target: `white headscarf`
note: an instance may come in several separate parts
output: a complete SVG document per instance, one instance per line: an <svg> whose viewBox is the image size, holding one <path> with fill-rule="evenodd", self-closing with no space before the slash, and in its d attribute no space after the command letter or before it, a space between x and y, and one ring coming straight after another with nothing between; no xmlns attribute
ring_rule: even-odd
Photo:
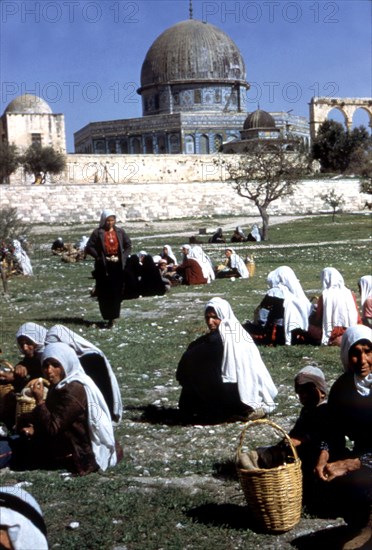
<svg viewBox="0 0 372 550"><path fill-rule="evenodd" d="M99 224L99 228L103 229L105 227L106 219L111 216L114 216L116 219L116 214L113 210L107 209L106 209L102 211L100 218Z"/></svg>
<svg viewBox="0 0 372 550"><path fill-rule="evenodd" d="M361 305L362 307L367 298L371 297L372 295L372 277L371 275L367 275L360 278L359 282L361 297Z"/></svg>
<svg viewBox="0 0 372 550"><path fill-rule="evenodd" d="M205 309L213 308L221 322L218 328L222 339L224 350L222 364L222 378L224 383L237 383L240 398L243 403L255 409L261 407L267 412L273 411L276 407L274 400L277 394L277 390L270 375L252 338L244 329L235 316L229 303L222 298L214 297L206 304Z"/></svg>
<svg viewBox="0 0 372 550"><path fill-rule="evenodd" d="M33 276L33 269L29 258L26 252L23 248L19 240L15 239L13 241L14 252L13 253L20 265L22 270L22 273L27 276Z"/></svg>
<svg viewBox="0 0 372 550"><path fill-rule="evenodd" d="M251 234L252 235L258 243L259 242L261 241L261 236L259 228L257 224L252 225Z"/></svg>
<svg viewBox="0 0 372 550"><path fill-rule="evenodd" d="M24 550L28 548L32 548L40 550L48 550L48 544L46 536L35 522L29 517L25 513L21 513L21 508L24 503L30 507L39 521L40 525L44 527L43 515L40 507L35 498L22 488L14 486L0 486L0 524L6 527L12 546L16 550ZM4 505L7 494L17 498L21 502L19 510L16 503L13 507ZM3 503L2 500L2 493L5 493Z"/></svg>
<svg viewBox="0 0 372 550"><path fill-rule="evenodd" d="M247 268L242 258L237 254L233 248L229 247L225 250L230 250L232 253L229 259L230 261L230 265L232 269L236 268L241 278L245 278L243 279L249 278L249 273Z"/></svg>
<svg viewBox="0 0 372 550"><path fill-rule="evenodd" d="M100 356L104 361L108 375L110 380L113 398L113 415L120 421L122 417L122 413L123 407L120 390L117 380L110 363L104 353L100 349L84 338L73 331L62 325L55 325L49 329L46 335L45 342L47 344L58 342L63 342L69 345L76 353L79 358L91 354Z"/></svg>
<svg viewBox="0 0 372 550"><path fill-rule="evenodd" d="M208 283L215 279L215 275L212 263L208 255L203 251L202 247L198 245L195 245L189 249L188 258L191 258L197 260L202 269L203 276L207 279Z"/></svg>
<svg viewBox="0 0 372 550"><path fill-rule="evenodd" d="M172 250L171 246L167 244L166 243L163 247L163 249L166 248L168 252L168 257L171 258L174 264L177 264L177 260L175 255ZM161 256L163 259L165 256L164 251L162 251Z"/></svg>
<svg viewBox="0 0 372 550"><path fill-rule="evenodd" d="M88 422L92 448L97 464L102 470L106 470L110 466L114 466L117 460L115 448L115 443L114 434L109 411L103 395L90 377L86 375L75 352L68 344L58 342L49 344L46 346L42 356L42 362L49 358L55 359L62 365L66 375L55 387L56 391L60 390L73 381L78 381L83 385L87 395L88 411Z"/></svg>
<svg viewBox="0 0 372 550"><path fill-rule="evenodd" d="M23 351L19 345L18 339L23 336L26 337L37 346L36 351L40 353L44 350L45 339L47 334L47 329L40 325L36 323L32 322L26 322L20 326L16 333L16 337L17 343L21 351Z"/></svg>
<svg viewBox="0 0 372 550"><path fill-rule="evenodd" d="M321 280L323 288L322 294L323 304L322 337L322 344L327 345L333 328L336 327L349 327L357 325L358 319L358 312L352 292L345 286L343 277L339 271L335 268L327 267L321 272Z"/></svg>
<svg viewBox="0 0 372 550"><path fill-rule="evenodd" d="M281 266L269 273L267 280L270 289L266 295L282 298L284 301L284 327L286 344L291 345L291 331L299 328L303 330L308 330L308 319L310 312L311 304L304 292L301 285L294 272L289 266Z"/></svg>
<svg viewBox="0 0 372 550"><path fill-rule="evenodd" d="M372 343L372 329L363 325L356 325L358 326L351 327L346 330L342 337L341 346L341 358L345 372L354 372L349 362L349 353L352 346L361 340L366 340ZM367 396L370 395L372 388L372 372L364 378L362 378L354 374L354 380L356 388L359 394L363 396Z"/></svg>

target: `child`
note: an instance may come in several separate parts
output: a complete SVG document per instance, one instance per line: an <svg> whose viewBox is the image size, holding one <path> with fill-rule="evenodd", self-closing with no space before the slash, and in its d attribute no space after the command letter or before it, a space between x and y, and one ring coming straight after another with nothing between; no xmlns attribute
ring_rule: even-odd
<svg viewBox="0 0 372 550"><path fill-rule="evenodd" d="M315 366L309 365L299 371L294 380L295 391L298 395L300 401L303 406L294 427L290 430L289 435L294 446L295 446L302 463L303 481L303 499L304 503L311 505L316 496L318 501L319 499L317 479L314 475L314 469L317 463L328 424L327 395L327 386L324 374L321 369ZM344 442L334 440L332 448L337 451L344 447Z"/></svg>

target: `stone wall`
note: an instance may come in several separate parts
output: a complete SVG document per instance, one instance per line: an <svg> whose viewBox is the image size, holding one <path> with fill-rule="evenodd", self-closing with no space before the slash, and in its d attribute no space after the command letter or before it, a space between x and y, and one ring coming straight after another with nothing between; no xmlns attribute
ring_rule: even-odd
<svg viewBox="0 0 372 550"><path fill-rule="evenodd" d="M103 208L111 208L116 211L121 221L173 219L187 217L236 215L257 216L259 212L252 202L237 195L230 184L222 181L199 181L187 182L173 178L174 182L154 183L80 183L48 183L44 185L0 185L0 199L2 207L9 206L16 207L24 221L32 223L44 223L87 222L96 223ZM363 208L368 196L359 193L359 181L355 179L319 180L303 181L298 187L294 195L274 202L269 209L270 215L309 214L329 210L319 195L334 189L345 198L344 211L356 211Z"/></svg>

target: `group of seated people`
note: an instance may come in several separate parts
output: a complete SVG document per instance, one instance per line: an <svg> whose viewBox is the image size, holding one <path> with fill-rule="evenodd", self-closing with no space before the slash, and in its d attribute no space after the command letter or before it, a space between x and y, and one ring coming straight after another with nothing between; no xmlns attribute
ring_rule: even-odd
<svg viewBox="0 0 372 550"><path fill-rule="evenodd" d="M230 239L230 242L237 243L250 241L253 242L260 242L262 239L260 230L257 224L254 224L251 230L247 236L239 225L236 227ZM208 242L211 243L225 243L228 241L224 235L221 227L216 230L216 231L210 238Z"/></svg>
<svg viewBox="0 0 372 550"><path fill-rule="evenodd" d="M85 475L117 464L120 447L114 438L114 425L120 421L122 413L120 390L110 364L101 350L79 335L61 325L56 325L48 330L35 323L24 323L17 332L17 342L24 357L11 374L0 373L0 383L12 383L18 391L27 386L36 403L33 410L20 416L16 422L17 437L12 442L15 461L30 468L64 468L76 475ZM304 502L321 506L324 501L338 515L342 515L355 531L343 550L359 547L371 540L372 526L372 329L364 325L356 325L346 329L342 336L341 357L345 371L332 386L327 404L327 386L323 372L318 367L310 365L302 369L295 378L295 390L303 406L300 416L289 434L302 462L304 481ZM237 319L229 303L222 298L214 297L204 306L204 317L209 331L190 344L179 361L176 377L181 387L178 410L184 423L221 422L262 418L275 410L278 391L253 339ZM299 302L303 298L300 288L292 281ZM346 447L346 437L353 442L353 448ZM44 379L50 388L45 396Z"/></svg>
<svg viewBox="0 0 372 550"><path fill-rule="evenodd" d="M328 389L323 371L317 366L309 365L301 369L294 379L294 388L303 407L289 435L301 461L303 477L303 502L311 512L328 517L343 517L350 527L342 548L348 550L359 548L371 548L372 538L372 329L363 324L347 328L342 336L341 355L344 372L332 385L327 403ZM205 306L204 315L209 331L190 344L179 362L176 376L182 388L178 407L186 421L193 423L260 419L276 408L275 398L278 392L254 342L235 316L228 302L220 298L213 298ZM265 449L265 467L274 467L272 463L268 466L268 455L277 460L276 465L284 464L290 455L288 445L283 441L273 447ZM245 469L244 463L237 466ZM348 442L353 442L352 448Z"/></svg>
<svg viewBox="0 0 372 550"><path fill-rule="evenodd" d="M6 384L12 387L1 399L0 420L8 429L11 436L2 445L10 445L12 465L17 468L64 468L76 475L83 475L115 465L120 458L121 450L114 437L114 428L122 419L122 405L121 394L115 374L106 356L101 350L79 335L62 325L55 325L48 330L35 323L27 322L18 329L16 339L23 358L11 372L0 371L0 384ZM18 413L17 401L25 398L34 400L35 408Z"/></svg>
<svg viewBox="0 0 372 550"><path fill-rule="evenodd" d="M214 265L209 255L205 253L202 247L197 244L183 244L180 249L181 256L179 262L170 245L166 244L160 253L152 256L143 250L130 256L127 261L124 274L124 299L138 298L140 296L146 296L163 295L175 285L196 285L207 284L218 278L239 278L246 279L250 276L245 261L230 247L225 250L226 261L218 266Z"/></svg>
<svg viewBox="0 0 372 550"><path fill-rule="evenodd" d="M322 291L320 296L312 303L305 294L300 283L292 269L287 266L282 266L268 273L267 280L269 289L254 313L254 320L246 321L243 326L251 335L257 344L267 345L300 344L325 345L340 345L342 336L347 328L361 324L371 326L372 318L372 276L368 275L360 278L359 285L361 296L361 315L360 315L355 294L345 286L344 280L340 272L332 267L327 267L322 270L321 275Z"/></svg>

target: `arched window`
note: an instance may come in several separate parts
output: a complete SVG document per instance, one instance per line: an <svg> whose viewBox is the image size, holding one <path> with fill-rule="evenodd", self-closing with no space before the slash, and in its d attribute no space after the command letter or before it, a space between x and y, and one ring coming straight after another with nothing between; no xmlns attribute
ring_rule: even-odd
<svg viewBox="0 0 372 550"><path fill-rule="evenodd" d="M152 136L147 136L145 139L145 150L146 154L153 154L153 141Z"/></svg>
<svg viewBox="0 0 372 550"><path fill-rule="evenodd" d="M195 152L195 141L193 136L191 135L186 135L185 138L185 153L188 154L194 154Z"/></svg>
<svg viewBox="0 0 372 550"><path fill-rule="evenodd" d="M98 154L106 154L105 141L101 140L98 141L95 141L94 144L95 153Z"/></svg>
<svg viewBox="0 0 372 550"><path fill-rule="evenodd" d="M222 145L222 136L218 134L216 134L214 138L214 144L215 150L217 153L220 149Z"/></svg>
<svg viewBox="0 0 372 550"><path fill-rule="evenodd" d="M121 141L120 139L120 152L123 154L128 154L128 141L126 139L122 139Z"/></svg>
<svg viewBox="0 0 372 550"><path fill-rule="evenodd" d="M132 150L133 154L140 154L141 152L141 142L140 138L133 138L131 144L132 146Z"/></svg>
<svg viewBox="0 0 372 550"><path fill-rule="evenodd" d="M209 154L209 139L207 135L201 135L200 138L200 154Z"/></svg>
<svg viewBox="0 0 372 550"><path fill-rule="evenodd" d="M166 149L166 143L165 138L162 134L160 137L159 135L157 141L158 153L160 154L164 154L167 152Z"/></svg>
<svg viewBox="0 0 372 550"><path fill-rule="evenodd" d="M179 136L175 134L172 134L169 139L170 147L170 153L172 154L176 154L180 153L180 147Z"/></svg>
<svg viewBox="0 0 372 550"><path fill-rule="evenodd" d="M115 154L116 152L116 140L114 139L110 139L108 142L108 148L109 154Z"/></svg>

